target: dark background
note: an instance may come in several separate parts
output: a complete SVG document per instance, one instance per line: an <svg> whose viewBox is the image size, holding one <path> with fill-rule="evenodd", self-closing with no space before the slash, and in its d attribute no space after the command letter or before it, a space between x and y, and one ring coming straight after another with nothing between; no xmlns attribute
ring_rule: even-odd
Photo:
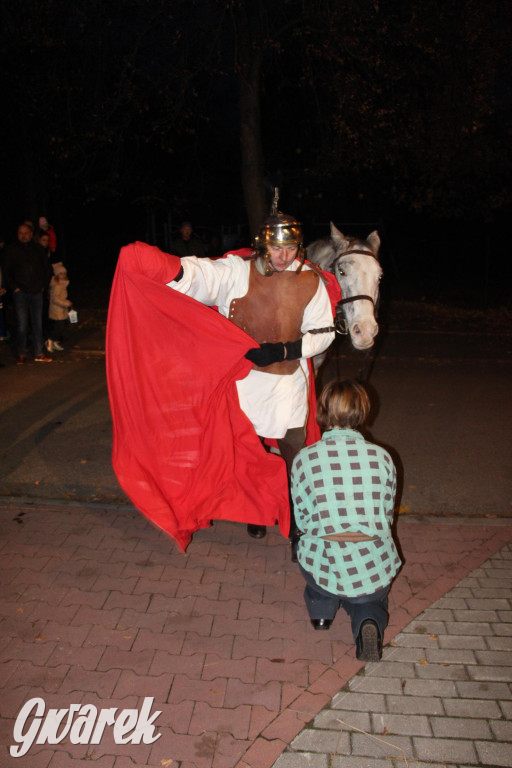
<svg viewBox="0 0 512 768"><path fill-rule="evenodd" d="M0 155L2 163L0 226L6 241L14 239L18 223L45 215L56 228L60 255L69 267L72 298L104 307L120 246L138 238L167 248L182 219L190 218L206 243L216 233L226 248L250 243L250 203L241 167L252 169L251 185L264 189L269 206L274 185L281 189L280 209L302 220L307 242L327 234L330 219L348 234L366 234L377 227L382 238L383 291L388 297L482 308L510 304L511 253L508 224L512 213L512 118L510 70L512 12L509 0L337 0L232 0L113 0L107 4L89 0L13 0L0 9L2 101ZM254 163L239 140L245 128L261 152L261 163ZM257 110L247 110L247 93Z"/></svg>

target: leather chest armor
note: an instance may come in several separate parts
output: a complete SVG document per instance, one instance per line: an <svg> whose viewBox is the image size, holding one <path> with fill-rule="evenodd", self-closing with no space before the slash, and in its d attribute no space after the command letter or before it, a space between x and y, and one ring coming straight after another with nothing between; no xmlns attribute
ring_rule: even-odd
<svg viewBox="0 0 512 768"><path fill-rule="evenodd" d="M249 287L246 295L231 301L228 318L260 344L268 342L273 343L279 342L296 341L302 337L301 328L305 308L314 296L318 287L318 276L312 271L302 271L298 274L293 271L276 272L270 277L259 274L254 261L250 265ZM299 365L299 360L285 360L263 368L253 366L257 370L273 374L290 375L296 371Z"/></svg>

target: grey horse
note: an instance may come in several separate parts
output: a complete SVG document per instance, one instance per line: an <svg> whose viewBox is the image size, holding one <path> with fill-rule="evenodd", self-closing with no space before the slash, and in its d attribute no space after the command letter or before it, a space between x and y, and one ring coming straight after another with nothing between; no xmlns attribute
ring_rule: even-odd
<svg viewBox="0 0 512 768"><path fill-rule="evenodd" d="M382 269L378 259L380 240L377 231L371 232L365 240L345 236L331 221L330 228L331 232L330 237L315 241L307 247L307 259L324 270L334 274L340 286L342 298L337 307L337 325L342 320L346 330L350 335L351 341L355 349L360 350L369 349L374 343L374 339L378 332L378 325L375 314L375 309L379 295L379 285L382 274ZM315 361L315 369L322 361Z"/></svg>

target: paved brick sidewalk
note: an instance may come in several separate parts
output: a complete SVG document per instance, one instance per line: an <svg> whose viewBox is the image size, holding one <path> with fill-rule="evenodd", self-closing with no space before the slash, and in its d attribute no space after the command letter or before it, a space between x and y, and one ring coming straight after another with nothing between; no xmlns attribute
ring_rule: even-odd
<svg viewBox="0 0 512 768"><path fill-rule="evenodd" d="M416 520L401 516L398 522L398 535L406 562L391 592L391 622L385 640L398 643L386 649L386 662L364 669L355 658L348 621L340 615L328 634L312 630L302 600L303 582L290 560L288 544L274 531L261 543L248 538L244 526L224 521L197 533L185 556L131 508L71 504L22 506L3 501L0 505L0 663L0 768L110 768L171 766L177 768L269 768L279 759L299 768L298 760L329 760L327 754L281 754L290 746L303 752L304 727L318 715L328 719L333 695L338 715L343 714L344 687L379 679L411 682L398 694L358 690L354 695L426 699L412 687L428 680L438 652L445 682L456 686L462 701L462 684L491 687L477 698L496 704L500 680L470 676L500 674L498 630L495 647L454 649L467 655L453 659L448 624L467 608L445 605L433 628L415 632L409 623L512 540L512 522L497 520ZM99 744L33 744L25 757L13 758L9 753L16 717L23 704L35 697L43 698L47 707L66 709L74 704L140 709L145 697L154 697L153 711L161 710L156 725L161 738L152 744L116 744L108 728ZM373 726L381 733L401 727L400 740L425 754L437 740L407 730L394 709ZM496 624L472 599L461 595L471 612L464 620L482 627ZM436 724L433 712L421 712L407 719L424 716L422 728L438 727L437 735L453 744L440 716ZM510 623L510 614L491 603L483 609ZM496 738L507 729L506 708L499 722L495 716ZM418 635L428 643L424 649L402 639ZM366 744L367 737L360 734L349 739ZM464 669L468 679L452 678ZM482 758L475 752L468 765ZM336 757L340 768L347 758Z"/></svg>
<svg viewBox="0 0 512 768"><path fill-rule="evenodd" d="M432 766L512 766L512 546L508 544L410 623L386 648L381 663L367 665L296 738L274 765L278 768L373 768Z"/></svg>

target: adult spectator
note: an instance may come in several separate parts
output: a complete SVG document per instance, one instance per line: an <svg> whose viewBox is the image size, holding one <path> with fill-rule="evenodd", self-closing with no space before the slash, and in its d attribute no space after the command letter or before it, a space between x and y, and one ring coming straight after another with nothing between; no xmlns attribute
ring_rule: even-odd
<svg viewBox="0 0 512 768"><path fill-rule="evenodd" d="M51 275L48 262L44 249L33 238L33 230L24 222L18 227L17 241L6 247L4 261L6 287L11 292L16 321L16 348L19 364L25 364L29 318L31 326L34 358L35 362L52 362L52 358L47 357L44 353L42 324L43 296Z"/></svg>
<svg viewBox="0 0 512 768"><path fill-rule="evenodd" d="M171 242L171 253L180 257L189 256L196 256L203 259L206 255L204 245L200 239L193 232L193 228L190 221L183 221L180 227L180 236Z"/></svg>
<svg viewBox="0 0 512 768"><path fill-rule="evenodd" d="M5 313L4 300L6 292L3 270L3 257L5 246L5 241L3 235L0 235L0 341L7 341L9 337L7 329L6 315Z"/></svg>
<svg viewBox="0 0 512 768"><path fill-rule="evenodd" d="M57 239L54 227L48 221L46 217L42 216L39 219L39 236L43 233L47 234L49 238L49 243L48 243L51 256L51 261L54 262L55 261L54 256L57 249Z"/></svg>
<svg viewBox="0 0 512 768"><path fill-rule="evenodd" d="M39 229L35 237L36 241L41 245L44 250L48 263L50 271L52 270L53 262L58 258L50 249L50 236L49 232ZM47 287L43 294L43 338L48 340L49 330L51 326L49 322L49 287ZM46 343L46 347L50 352L52 351Z"/></svg>

